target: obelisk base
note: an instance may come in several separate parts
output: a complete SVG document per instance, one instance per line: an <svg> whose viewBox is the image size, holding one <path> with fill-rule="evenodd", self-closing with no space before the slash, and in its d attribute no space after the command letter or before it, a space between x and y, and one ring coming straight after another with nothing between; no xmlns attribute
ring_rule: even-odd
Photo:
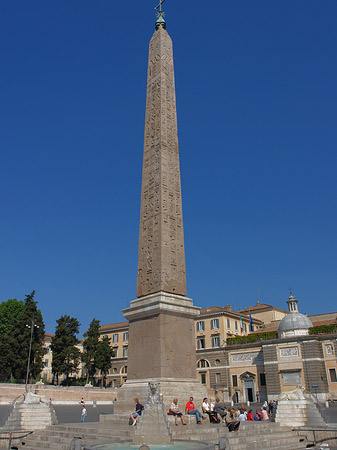
<svg viewBox="0 0 337 450"><path fill-rule="evenodd" d="M207 396L206 389L197 379L196 368L195 329L195 319L200 313L200 308L193 306L192 300L184 296L163 292L159 292L142 297L131 302L130 308L123 310L124 317L129 321L128 370L128 380L118 392L118 400L129 402L135 397L146 400L149 382L160 383L160 390L165 407L169 408L174 397L180 398L180 402L186 402L191 395L198 401Z"/></svg>
<svg viewBox="0 0 337 450"><path fill-rule="evenodd" d="M179 408L183 411L185 410L185 406L191 395L194 399L194 405L202 412L202 406L203 398L207 396L207 387L202 385L197 379L193 380L189 379L184 380L180 379L162 380L164 379L151 378L153 379L131 380L127 380L125 384L117 390L117 402L118 408L124 409L125 406L128 411L132 411L134 407L134 398L138 397L142 405L147 400L149 389L149 382L154 383L160 383L160 391L165 410L168 411L174 398L178 398Z"/></svg>

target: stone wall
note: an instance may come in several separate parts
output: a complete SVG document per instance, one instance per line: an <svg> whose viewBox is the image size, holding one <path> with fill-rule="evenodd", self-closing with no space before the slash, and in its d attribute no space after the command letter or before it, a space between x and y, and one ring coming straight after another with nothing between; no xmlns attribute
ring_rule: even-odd
<svg viewBox="0 0 337 450"><path fill-rule="evenodd" d="M95 401L99 404L111 402L117 398L117 389L103 389L92 387L67 387L44 385L30 385L29 388L35 394L40 395L42 400L48 402L64 404L76 404L81 401L82 396L86 404ZM0 404L9 404L19 397L24 393L25 386L20 384L8 384L4 383L0 385Z"/></svg>
<svg viewBox="0 0 337 450"><path fill-rule="evenodd" d="M306 391L314 393L316 392L314 388L312 388L313 385L317 386L317 393L327 393L329 390L326 375L325 365L323 352L321 342L312 340L304 342L301 345L303 362L303 366L305 378Z"/></svg>
<svg viewBox="0 0 337 450"><path fill-rule="evenodd" d="M268 346L263 346L263 352L264 358L266 379L267 387L267 391L268 399L275 398L273 397L278 396L281 391L279 371L278 366L277 351L276 346L266 345Z"/></svg>

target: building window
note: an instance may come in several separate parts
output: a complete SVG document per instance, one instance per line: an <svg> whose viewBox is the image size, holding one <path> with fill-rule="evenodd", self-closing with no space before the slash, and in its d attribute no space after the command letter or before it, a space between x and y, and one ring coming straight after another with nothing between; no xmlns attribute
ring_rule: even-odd
<svg viewBox="0 0 337 450"><path fill-rule="evenodd" d="M291 372L283 372L282 375L282 381L284 386L295 386L300 385L302 384L301 373L300 371L295 371Z"/></svg>
<svg viewBox="0 0 337 450"><path fill-rule="evenodd" d="M197 324L197 331L200 332L205 330L205 322L203 321L198 321Z"/></svg>
<svg viewBox="0 0 337 450"><path fill-rule="evenodd" d="M266 378L265 373L261 373L259 374L260 378L260 386L266 386Z"/></svg>
<svg viewBox="0 0 337 450"><path fill-rule="evenodd" d="M102 338L105 339L103 338L108 338L108 335L103 335Z"/></svg>
<svg viewBox="0 0 337 450"><path fill-rule="evenodd" d="M113 347L113 353L114 351L113 357L116 358L118 357L118 347Z"/></svg>
<svg viewBox="0 0 337 450"><path fill-rule="evenodd" d="M239 322L235 321L235 330L238 331L238 323Z"/></svg>
<svg viewBox="0 0 337 450"><path fill-rule="evenodd" d="M201 384L206 385L207 383L207 376L206 372L200 372L200 374Z"/></svg>
<svg viewBox="0 0 337 450"><path fill-rule="evenodd" d="M327 344L326 346L325 344L326 354L329 355L333 355L334 351L333 350L333 345L329 344Z"/></svg>
<svg viewBox="0 0 337 450"><path fill-rule="evenodd" d="M129 347L125 346L123 348L123 356L124 358L128 357L128 348Z"/></svg>
<svg viewBox="0 0 337 450"><path fill-rule="evenodd" d="M122 373L120 374L127 374L127 366L123 366L120 372Z"/></svg>
<svg viewBox="0 0 337 450"><path fill-rule="evenodd" d="M49 362L47 358L44 362L44 367L47 368L48 368L49 364Z"/></svg>
<svg viewBox="0 0 337 450"><path fill-rule="evenodd" d="M116 334L113 334L113 338L112 341L113 343L117 343L118 341L118 333L114 333Z"/></svg>
<svg viewBox="0 0 337 450"><path fill-rule="evenodd" d="M214 348L216 347L220 347L220 336L218 335L214 336L212 336L212 347Z"/></svg>
<svg viewBox="0 0 337 450"><path fill-rule="evenodd" d="M329 368L330 380L333 383L337 382L336 370L335 368L331 368L330 370Z"/></svg>
<svg viewBox="0 0 337 450"><path fill-rule="evenodd" d="M207 360L203 359L202 359L198 361L198 368L205 368L210 366Z"/></svg>
<svg viewBox="0 0 337 450"><path fill-rule="evenodd" d="M217 386L221 384L221 373L216 373L215 376L215 382Z"/></svg>
<svg viewBox="0 0 337 450"><path fill-rule="evenodd" d="M232 385L233 387L237 387L238 386L238 382L237 375L232 375Z"/></svg>
<svg viewBox="0 0 337 450"><path fill-rule="evenodd" d="M215 360L215 365L220 365L220 360L218 359Z"/></svg>
<svg viewBox="0 0 337 450"><path fill-rule="evenodd" d="M124 343L126 341L128 341L128 332L124 332L123 335L123 339Z"/></svg>
<svg viewBox="0 0 337 450"><path fill-rule="evenodd" d="M197 340L197 348L198 350L203 349L205 349L205 338L203 337L198 337Z"/></svg>
<svg viewBox="0 0 337 450"><path fill-rule="evenodd" d="M243 323L243 332L246 333L247 333L247 324L245 323Z"/></svg>
<svg viewBox="0 0 337 450"><path fill-rule="evenodd" d="M219 319L212 319L211 322L211 329L219 329Z"/></svg>
<svg viewBox="0 0 337 450"><path fill-rule="evenodd" d="M227 328L230 329L231 325L230 319L228 317L227 319Z"/></svg>

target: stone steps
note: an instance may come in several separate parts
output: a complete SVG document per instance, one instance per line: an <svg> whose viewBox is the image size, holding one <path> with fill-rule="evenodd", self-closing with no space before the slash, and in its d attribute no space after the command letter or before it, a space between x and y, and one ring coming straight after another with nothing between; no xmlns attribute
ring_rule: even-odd
<svg viewBox="0 0 337 450"><path fill-rule="evenodd" d="M278 423L264 422L242 422L239 431L230 433L224 424L212 424L205 420L202 425L196 425L195 422L188 426L170 424L170 429L173 439L179 439L208 442L218 444L220 439L225 439L230 445L229 450L261 450L261 448L271 450L300 450L305 448L305 443L300 441L302 437L296 432L292 432L290 428L282 426ZM74 446L74 437L81 437L81 446L116 441L132 440L135 434L136 428L128 425L124 421L129 419L124 415L123 417L115 417L113 421L81 424L57 425L51 426L43 431L37 431L25 440L25 450L36 450L40 449L57 450L67 450Z"/></svg>
<svg viewBox="0 0 337 450"><path fill-rule="evenodd" d="M25 450L34 450L42 448L56 450L68 450L75 443L75 437L81 438L81 446L103 442L128 440L132 438L135 430L125 430L124 426L119 429L100 428L98 423L89 427L76 425L65 426L58 425L49 427L45 430L41 431L37 431L32 435L25 439Z"/></svg>
<svg viewBox="0 0 337 450"><path fill-rule="evenodd" d="M283 423L289 426L295 427L310 426L320 426L324 427L326 425L321 415L319 410L314 402L310 399L305 399L303 400L297 400L280 401L278 405L275 420L277 422Z"/></svg>
<svg viewBox="0 0 337 450"><path fill-rule="evenodd" d="M42 403L36 404L26 404L22 403L17 405L12 410L3 428L3 431L10 431L15 429L26 430L30 430L43 429L55 422L56 420L55 411L47 405Z"/></svg>

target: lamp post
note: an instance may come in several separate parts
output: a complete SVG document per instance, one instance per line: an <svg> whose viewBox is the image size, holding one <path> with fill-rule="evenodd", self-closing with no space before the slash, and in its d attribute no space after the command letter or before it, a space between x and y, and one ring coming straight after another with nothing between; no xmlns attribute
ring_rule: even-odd
<svg viewBox="0 0 337 450"><path fill-rule="evenodd" d="M25 392L29 391L28 390L27 388L29 375L30 367L31 352L32 344L32 340L34 327L39 328L39 326L35 325L34 320L31 320L31 325L26 325L26 327L31 329L30 338L29 352L28 356L27 367L26 379L25 388Z"/></svg>

